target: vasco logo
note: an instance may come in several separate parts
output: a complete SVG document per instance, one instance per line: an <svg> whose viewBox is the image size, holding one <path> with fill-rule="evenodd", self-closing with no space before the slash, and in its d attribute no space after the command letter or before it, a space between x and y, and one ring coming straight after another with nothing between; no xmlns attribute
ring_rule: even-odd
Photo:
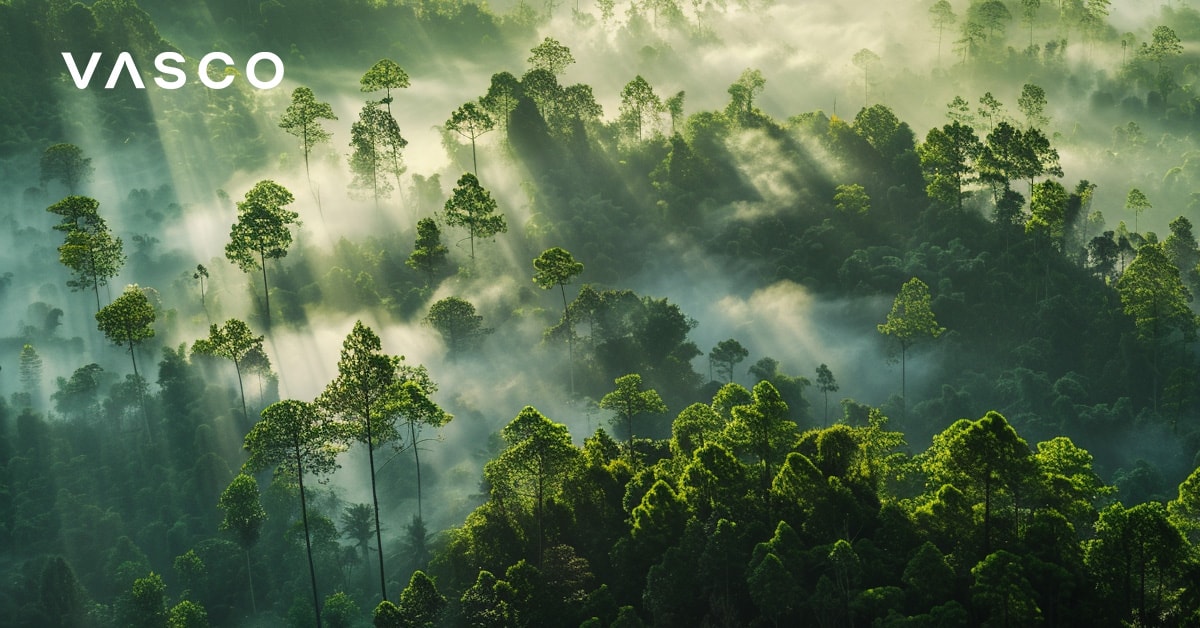
<svg viewBox="0 0 1200 628"><path fill-rule="evenodd" d="M260 52L251 56L246 62L244 75L250 84L259 89L271 89L280 84L284 76L284 68L281 59L272 52ZM155 57L154 65L160 76L154 77L154 82L162 89L178 89L187 82L187 73L181 68L171 64L181 64L185 62L183 55L175 52L162 52ZM210 52L201 58L197 67L197 76L202 84L212 89L222 89L229 86L236 78L228 73L219 80L213 80L208 73L209 66L218 61L229 67L235 65L232 57L223 52ZM113 90L123 72L127 73L136 89L144 89L145 85L130 52L121 52L103 88ZM87 88L102 56L101 52L93 52L85 69L81 73L72 53L63 51L62 55L72 79L79 90ZM262 60L274 65L274 73L268 81L259 80L255 68ZM167 80L162 75L173 77Z"/></svg>

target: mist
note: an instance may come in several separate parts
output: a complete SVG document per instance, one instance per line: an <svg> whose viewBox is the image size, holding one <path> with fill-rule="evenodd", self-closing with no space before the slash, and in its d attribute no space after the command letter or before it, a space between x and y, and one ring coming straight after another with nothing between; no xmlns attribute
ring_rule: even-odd
<svg viewBox="0 0 1200 628"><path fill-rule="evenodd" d="M357 320L379 334L383 352L426 367L437 388L432 399L455 419L422 435L423 515L432 547L444 549L451 531L490 498L482 467L505 448L499 432L528 405L567 427L576 446L598 430L624 429L596 404L619 376L639 368L671 403L635 435L662 441L671 437L671 420L690 402L710 402L716 386L707 354L721 341L735 338L748 352L731 377L749 390L758 382L749 368L768 356L778 361L779 375L805 378L804 400L817 407L817 365L827 365L841 386L829 401L834 420L841 400L883 408L907 435L906 453L918 453L948 424L1001 408L1038 438L1087 432L1085 418L1104 417L1115 441L1159 411L1160 385L1128 350L1133 323L1116 315L1070 330L1108 339L1110 353L1071 351L1055 317L1054 290L1076 311L1103 306L1119 312L1115 273L1079 294L1066 289L1093 278L1086 245L1103 231L1135 232L1145 242L1164 241L1177 216L1200 222L1194 82L1200 18L1192 8L1117 5L1085 39L1041 6L1031 32L1016 8L995 38L970 49L957 44L969 2L950 2L960 20L939 36L926 3L766 2L691 3L658 12L621 1L607 18L597 2L544 8L502 1L472 10L398 3L359 7L321 40L313 35L320 5L295 7L296 21L242 15L221 3L143 2L144 15L158 30L136 46L175 45L192 61L212 49L243 59L251 49L277 49L286 61L286 79L274 90L206 90L193 79L183 90L78 90L51 59L36 101L56 111L54 123L18 117L5 123L0 168L0 397L14 399L6 427L14 436L22 401L48 425L70 426L62 391L79 368L99 364L95 406L120 398L131 355L97 331L92 291L71 291L57 249L63 240L46 208L69 194L65 184L40 172L39 157L59 141L79 146L95 171L76 193L93 197L128 260L97 296L106 305L130 284L152 289L155 335L134 349L157 420L170 431L172 352L180 349L200 392L187 408L201 421L178 439L236 472L244 459L237 375L242 374L251 418L276 399L314 400L337 375L339 349ZM1027 83L1045 89L1044 132L1057 150L1066 191L1085 179L1097 186L1075 227L1082 234L1034 271L999 265L1018 232L980 234L996 208L991 187L971 181L962 211L939 213L924 189L918 150L870 161L831 130L873 104L888 108L919 144L948 121L947 104L961 96L977 119L985 92L1002 102L1001 118L1025 129L1018 99ZM575 58L556 79L562 86L587 85L602 113L555 127L551 114L523 98L508 129L495 128L477 139L478 177L507 221L507 231L473 241L476 259L468 259L468 233L446 224L443 205L472 163L470 141L446 128L452 111L487 94L493 74L526 75L531 48L556 38ZM532 283L534 257L554 245L570 249L586 269L564 288L570 302L585 285L675 305L690 329L659 361L601 350L601 334L577 319L574 363L564 342L543 337L563 317L563 296ZM397 59L412 81L388 105L406 141L403 172L380 198L352 189L350 129L362 108L384 96L361 91L359 79L376 59ZM263 179L290 190L299 218L287 256L268 262L271 312L266 313L261 272L243 273L225 257L239 201ZM411 444L405 438L376 452L385 556L402 555L417 508ZM1172 490L1194 466L1195 448L1172 439L1164 418L1125 451L1106 440L1089 441L1110 481L1164 447L1153 496ZM672 159L684 160L663 110L645 137L630 138L621 121L622 89L637 75L661 98L686 93L676 140L695 153L696 191L672 189ZM877 330L909 277L927 278L946 337L912 345L901 368L892 341ZM194 342L233 317L263 336L271 371L251 376L190 352ZM366 449L352 445L322 488L322 514L339 530L344 507L371 501ZM293 90L303 85L338 116L322 123L332 140L313 146L307 174L299 140L278 127ZM432 305L451 296L469 301L488 330L474 348L458 353L426 317ZM1166 97L1136 50L1168 22L1184 40ZM420 218L436 218L449 255L431 281L406 264ZM984 302L1027 308L1028 321L1008 314L999 340L971 307ZM752 68L766 78L742 120L731 85ZM871 209L856 217L837 207L836 193L850 183L864 186ZM1032 292L995 296L996 277L1019 272L1042 281ZM1143 191L1153 206L1139 216L1125 206L1131 188ZM1180 401L1170 429L1196 419L1196 403ZM1039 397L1002 379L1029 370ZM169 571L173 548L147 552L155 569ZM399 588L420 567L395 560ZM1189 374L1193 350L1187 344L1173 377ZM134 406L127 403L116 428L134 430ZM36 349L41 369L21 365L24 347ZM821 427L815 410L801 419L800 430ZM1054 355L1028 356L1039 340ZM187 533L212 522L193 515ZM864 48L874 54L867 66L854 60ZM347 574L344 587L370 590Z"/></svg>

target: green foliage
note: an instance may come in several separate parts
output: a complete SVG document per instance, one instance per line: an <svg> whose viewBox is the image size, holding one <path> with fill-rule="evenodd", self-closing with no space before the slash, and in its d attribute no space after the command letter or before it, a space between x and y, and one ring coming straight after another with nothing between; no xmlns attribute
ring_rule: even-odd
<svg viewBox="0 0 1200 628"><path fill-rule="evenodd" d="M220 525L220 529L230 531L242 547L247 551L257 543L262 526L267 516L259 499L259 491L256 480L251 476L242 473L236 476L227 488L222 492L218 505L224 513L224 517Z"/></svg>
<svg viewBox="0 0 1200 628"><path fill-rule="evenodd" d="M330 141L331 134L321 126L320 120L337 120L329 104L317 100L310 88L301 86L294 89L291 96L292 100L277 126L300 139L307 173L309 169L309 156L314 146Z"/></svg>
<svg viewBox="0 0 1200 628"><path fill-rule="evenodd" d="M444 209L444 219L448 226L463 227L467 230L470 241L470 259L475 262L474 243L476 238L490 238L499 233L507 233L507 225L503 214L497 213L497 205L490 193L480 185L477 178L472 173L465 173L459 179L450 199L446 203Z"/></svg>
<svg viewBox="0 0 1200 628"><path fill-rule="evenodd" d="M749 352L736 339L728 339L718 342L708 355L709 360L716 365L718 375L723 376L727 383L732 383L735 366L749 356Z"/></svg>
<svg viewBox="0 0 1200 628"><path fill-rule="evenodd" d="M612 410L617 414L615 418L624 423L628 433L626 452L631 461L635 459L633 448L634 428L633 421L638 414L667 412L667 407L655 389L642 390L642 377L638 374L627 374L615 380L616 389L604 396L599 403L600 408Z"/></svg>
<svg viewBox="0 0 1200 628"><path fill-rule="evenodd" d="M108 285L108 280L118 275L126 260L121 239L113 236L105 221L98 213L99 202L91 198L71 195L47 208L48 212L64 217L55 229L66 233L63 245L58 248L60 262L73 272L73 277L66 283L73 291L91 288L96 294L97 310L101 309L98 287Z"/></svg>
<svg viewBox="0 0 1200 628"><path fill-rule="evenodd" d="M145 577L136 579L129 591L123 594L117 603L116 616L120 624L132 628L162 628L167 625L168 617L166 602L165 585L158 574L151 572Z"/></svg>
<svg viewBox="0 0 1200 628"><path fill-rule="evenodd" d="M182 600L170 609L167 624L167 628L208 628L209 624L207 612L203 606L190 600Z"/></svg>
<svg viewBox="0 0 1200 628"><path fill-rule="evenodd" d="M446 598L440 594L434 582L423 572L418 570L411 576L408 586L401 592L397 611L404 621L402 625L417 628L432 628L439 625L440 618L447 604ZM379 612L377 608L376 616L378 625Z"/></svg>
<svg viewBox="0 0 1200 628"><path fill-rule="evenodd" d="M355 625L360 612L358 605L346 592L339 591L325 598L321 614L325 626L332 628L350 628Z"/></svg>
<svg viewBox="0 0 1200 628"><path fill-rule="evenodd" d="M886 322L876 326L879 332L894 339L900 344L902 351L921 339L928 338L935 339L946 329L938 325L930 306L931 300L928 286L915 276L904 284L894 300L892 308L887 317Z"/></svg>
<svg viewBox="0 0 1200 628"><path fill-rule="evenodd" d="M569 49L551 37L546 37L543 42L531 49L531 56L526 60L533 69L544 70L555 76L562 74L566 67L576 61Z"/></svg>
<svg viewBox="0 0 1200 628"><path fill-rule="evenodd" d="M74 196L79 186L91 180L96 169L91 165L92 159L83 156L83 151L77 145L65 143L57 143L46 148L40 159L40 181L43 186L50 181L57 180L67 188L69 195Z"/></svg>
<svg viewBox="0 0 1200 628"><path fill-rule="evenodd" d="M479 343L493 330L482 326L483 317L476 314L476 309L471 303L463 299L451 296L440 300L431 305L424 322L435 328L442 336L446 343L449 355L455 357L468 353L478 348Z"/></svg>
<svg viewBox="0 0 1200 628"><path fill-rule="evenodd" d="M410 82L408 74L396 63L389 59L380 59L360 78L361 91L369 93L385 89L386 96L383 102L389 104L391 100L391 89L409 88Z"/></svg>
<svg viewBox="0 0 1200 628"><path fill-rule="evenodd" d="M125 291L110 304L99 311L95 317L100 331L114 344L127 345L132 357L135 345L155 336L155 331L152 325L156 318L155 310L143 290L135 284L126 287ZM135 367L136 371L136 358L134 358Z"/></svg>

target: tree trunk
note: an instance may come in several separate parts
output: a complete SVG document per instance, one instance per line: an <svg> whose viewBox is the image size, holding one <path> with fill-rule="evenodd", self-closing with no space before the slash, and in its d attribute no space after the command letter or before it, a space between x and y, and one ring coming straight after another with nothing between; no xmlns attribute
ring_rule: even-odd
<svg viewBox="0 0 1200 628"><path fill-rule="evenodd" d="M418 520L423 520L422 505L421 470L419 458L419 450L415 430L415 422L409 420L410 434L410 440L413 447L416 470L418 509Z"/></svg>
<svg viewBox="0 0 1200 628"><path fill-rule="evenodd" d="M302 510L302 518L304 526L306 549L310 574L310 578L313 596L314 610L317 628L321 628L321 618L319 597L312 554L310 535L303 481L303 473L298 436L294 440L295 447L294 451L298 474L298 479Z"/></svg>
<svg viewBox="0 0 1200 628"><path fill-rule="evenodd" d="M137 367L134 343L130 339L129 344L129 349L135 377L135 384L137 387L139 401L144 421L148 441L152 439L150 423L145 405L144 395L143 395L140 375Z"/></svg>
<svg viewBox="0 0 1200 628"><path fill-rule="evenodd" d="M238 360L233 359L238 378L239 386L239 391L241 396L241 400L243 412L244 423L247 430L251 427L248 415L242 378L242 375L240 371L240 366Z"/></svg>
<svg viewBox="0 0 1200 628"><path fill-rule="evenodd" d="M249 548L245 548L245 552L247 572L248 584L252 605L252 612L256 617L257 613L256 600L253 583L251 567L250 552Z"/></svg>
<svg viewBox="0 0 1200 628"><path fill-rule="evenodd" d="M260 260L262 268L264 284L264 294L265 304L266 324L268 331L271 326L271 321L269 301L269 290L267 280L267 271L265 261L265 251L260 248Z"/></svg>
<svg viewBox="0 0 1200 628"><path fill-rule="evenodd" d="M573 326L571 323L569 309L565 294L565 284L559 283L564 306L564 317L567 324L567 335L569 354L569 363L568 367L570 384L570 389L571 397L575 398L575 385L573 373Z"/></svg>
<svg viewBox="0 0 1200 628"><path fill-rule="evenodd" d="M382 599L387 602L386 581L384 566L384 551L382 545L375 471L373 451L373 441L369 409L365 414L370 472L376 536L379 555L379 571L381 586Z"/></svg>

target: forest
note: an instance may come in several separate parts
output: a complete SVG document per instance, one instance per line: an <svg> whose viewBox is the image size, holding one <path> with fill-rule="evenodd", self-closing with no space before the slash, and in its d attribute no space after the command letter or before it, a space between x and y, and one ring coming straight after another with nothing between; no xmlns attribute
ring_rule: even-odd
<svg viewBox="0 0 1200 628"><path fill-rule="evenodd" d="M1200 241L1200 12L1186 0L923 0L909 3L680 0L334 0L0 0L0 567L0 624L16 626L165 627L1106 626L1200 626ZM287 68L279 86L260 90L244 77L246 59L267 50ZM184 86L156 88L155 57L183 58ZM198 60L216 50L237 62L197 78ZM63 56L82 62L102 52L86 89ZM114 64L128 52L144 86Z"/></svg>

